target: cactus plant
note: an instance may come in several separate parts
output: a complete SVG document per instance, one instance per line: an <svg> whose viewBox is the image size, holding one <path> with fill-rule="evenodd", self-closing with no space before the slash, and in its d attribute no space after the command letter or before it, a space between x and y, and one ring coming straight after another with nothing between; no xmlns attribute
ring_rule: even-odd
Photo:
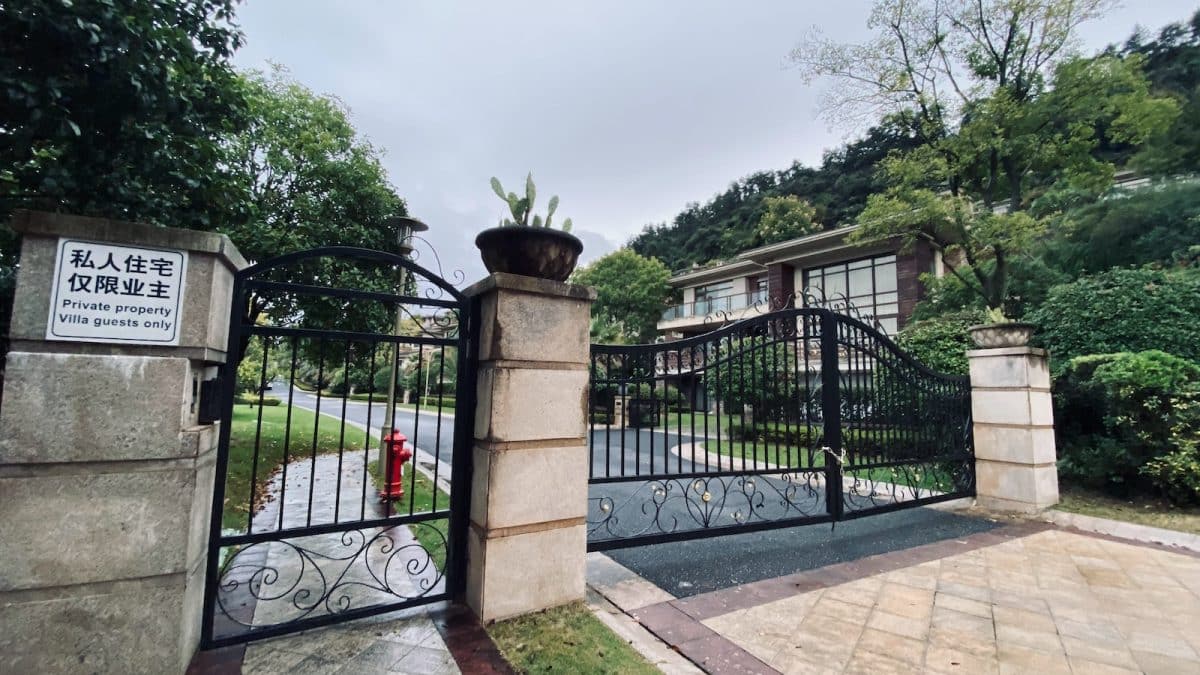
<svg viewBox="0 0 1200 675"><path fill-rule="evenodd" d="M506 192L497 178L492 176L490 183L493 191L508 205L512 218L501 218L500 226L504 227L521 226L529 227L550 228L553 216L558 206L559 200L558 196L552 196L549 201L547 214L544 219L538 214L533 214L533 207L536 195L536 188L530 172L526 180L525 195L522 197L513 192ZM562 231L571 232L572 222L570 218L566 218L562 224Z"/></svg>

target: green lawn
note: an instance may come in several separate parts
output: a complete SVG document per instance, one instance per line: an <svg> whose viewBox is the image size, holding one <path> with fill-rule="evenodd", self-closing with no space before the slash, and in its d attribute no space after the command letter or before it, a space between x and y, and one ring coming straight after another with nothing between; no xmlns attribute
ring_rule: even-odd
<svg viewBox="0 0 1200 675"><path fill-rule="evenodd" d="M1060 487L1060 502L1055 508L1062 511L1168 529L1200 535L1200 507L1182 508L1173 506L1166 500L1148 496L1137 496L1125 499L1063 483Z"/></svg>
<svg viewBox="0 0 1200 675"><path fill-rule="evenodd" d="M705 444L707 448L722 455L740 458L745 457L747 462L752 462L754 458L760 463L772 464L781 467L800 467L807 470L823 470L826 463L825 453L817 449L790 445L760 442L756 444L750 441L732 441L722 438L718 449L715 442ZM939 484L939 477L924 473L914 473L910 478L901 467L878 467L867 469L854 469L846 471L845 476L856 476L868 480L897 483L901 485L915 485L921 488L942 491L949 491L954 486L947 484Z"/></svg>
<svg viewBox="0 0 1200 675"><path fill-rule="evenodd" d="M246 530L249 519L251 476L255 474L254 453L255 439L260 410L257 405L239 405L234 407L231 429L226 485L222 523L222 528ZM263 503L264 492L273 471L283 463L285 434L287 430L288 406L262 406L262 424L258 442L259 448L255 485L255 510ZM317 430L317 454L337 453L340 447L348 451L363 449L365 440L364 431L350 425L345 426L343 439L340 421L322 415ZM311 456L315 415L310 411L293 407L291 411L291 420L288 457L290 461L298 457Z"/></svg>
<svg viewBox="0 0 1200 675"><path fill-rule="evenodd" d="M603 673L638 674L649 674L660 672L628 644L612 632L591 613L582 602L540 612L493 624L487 629L505 658L518 673L560 673L597 674Z"/></svg>
<svg viewBox="0 0 1200 675"><path fill-rule="evenodd" d="M412 482L411 463L405 466L404 496L393 502L394 513L408 513L411 499L414 514L433 511L434 483L420 471L416 471L415 486ZM444 570L448 541L448 519L442 518L409 526L417 539L431 556L438 568ZM367 466L377 490L383 487L382 473L378 461L373 461ZM449 496L445 491L437 489L437 510L449 509Z"/></svg>
<svg viewBox="0 0 1200 675"><path fill-rule="evenodd" d="M249 512L249 489L253 469L253 453L259 410L258 406L236 405L233 415L222 528L246 530ZM261 505L270 476L283 462L284 435L287 428L287 406L263 406L262 412L255 505L256 510ZM343 446L347 452L364 448L365 433L357 427L346 425L343 441L340 420L321 415L317 433L317 454L335 453ZM292 407L288 460L311 456L315 414L307 410ZM431 555L440 569L444 568L446 553L445 540L448 524L445 518L411 526L416 537ZM433 506L433 484L421 472L417 472L415 489L412 493L414 513L429 512ZM406 473L406 496L392 507L399 512L407 513L409 505L409 474ZM377 488L381 485L380 472L375 460L368 467ZM436 508L445 509L449 504L449 495L439 489Z"/></svg>

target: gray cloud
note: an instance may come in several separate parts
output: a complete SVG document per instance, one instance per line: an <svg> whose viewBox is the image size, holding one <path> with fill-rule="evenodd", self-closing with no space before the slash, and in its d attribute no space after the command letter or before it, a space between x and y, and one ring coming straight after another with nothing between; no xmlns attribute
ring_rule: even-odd
<svg viewBox="0 0 1200 675"><path fill-rule="evenodd" d="M816 110L824 85L805 86L797 72L785 67L785 55L809 26L818 25L835 40L863 39L870 3L862 0L833 3L766 1L748 2L611 0L607 2L333 2L314 0L249 0L238 12L248 42L235 59L240 68L263 68L268 60L286 65L294 77L316 91L338 95L353 111L356 127L387 153L383 163L413 214L431 225L428 235L449 269L462 269L470 281L484 275L472 242L477 232L496 223L505 210L486 185L492 174L515 186L532 169L541 195L560 194L560 215L572 217L589 260L618 247L648 223L668 220L689 201L703 201L738 177L757 170L785 167L795 159L811 164L845 138L817 120ZM1089 49L1125 39L1136 22L1151 28L1186 17L1195 7L1189 2L1169 0L1123 8L1083 31Z"/></svg>

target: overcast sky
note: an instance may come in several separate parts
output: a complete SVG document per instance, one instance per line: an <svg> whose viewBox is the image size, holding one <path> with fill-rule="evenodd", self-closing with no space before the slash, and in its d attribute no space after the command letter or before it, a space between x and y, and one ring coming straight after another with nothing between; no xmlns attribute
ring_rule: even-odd
<svg viewBox="0 0 1200 675"><path fill-rule="evenodd" d="M705 201L733 180L757 170L785 168L795 159L810 165L846 139L847 129L831 129L817 118L817 105L827 84L804 85L800 73L786 65L786 54L813 24L835 40L865 40L869 0L810 1L612 0L588 2L247 0L237 12L247 43L234 60L242 68L266 68L268 60L286 66L294 78L316 91L337 95L351 108L356 129L387 152L382 162L413 215L431 225L429 236L448 269L462 269L470 282L485 274L472 241L479 230L495 225L507 208L488 189L489 176L497 175L508 189L518 188L528 170L534 173L542 209L550 194L560 195L559 217L572 217L588 261L625 243L645 225L669 220L690 201ZM1131 2L1082 31L1089 49L1125 40L1136 23L1156 31L1162 24L1187 18L1196 7L1196 0L1146 0Z"/></svg>

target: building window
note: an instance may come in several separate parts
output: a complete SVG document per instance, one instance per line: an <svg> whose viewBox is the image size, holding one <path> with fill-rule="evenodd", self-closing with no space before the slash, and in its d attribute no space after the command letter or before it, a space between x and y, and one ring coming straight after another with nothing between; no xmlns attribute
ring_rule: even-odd
<svg viewBox="0 0 1200 675"><path fill-rule="evenodd" d="M730 295L733 285L732 281L724 281L697 287L695 291L695 315L704 315L714 311L728 308L725 304L729 299L719 300Z"/></svg>
<svg viewBox="0 0 1200 675"><path fill-rule="evenodd" d="M866 322L876 322L887 334L896 334L899 310L896 256L892 254L805 270L805 301L807 305L825 307L843 312L849 303Z"/></svg>

